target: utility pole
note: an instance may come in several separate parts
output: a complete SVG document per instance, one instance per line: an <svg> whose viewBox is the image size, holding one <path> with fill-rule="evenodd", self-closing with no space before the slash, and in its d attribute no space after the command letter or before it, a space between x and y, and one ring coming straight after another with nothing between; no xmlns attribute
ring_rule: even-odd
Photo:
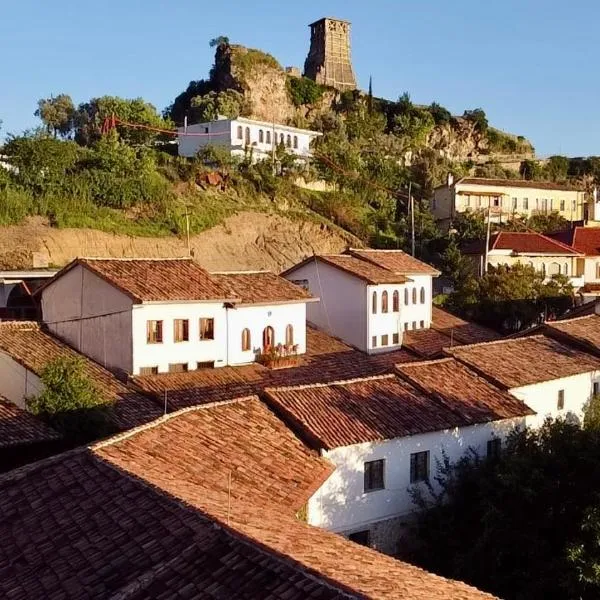
<svg viewBox="0 0 600 600"><path fill-rule="evenodd" d="M411 212L411 242L412 256L415 257L415 224L414 203L414 199L411 192L412 186L412 182L409 182L409 200Z"/></svg>
<svg viewBox="0 0 600 600"><path fill-rule="evenodd" d="M487 213L487 227L486 232L485 249L484 256L483 275L487 274L488 262L488 255L490 239L490 235L491 221L490 215L491 207L488 206Z"/></svg>
<svg viewBox="0 0 600 600"><path fill-rule="evenodd" d="M187 244L188 256L191 256L190 231L190 229L189 212L187 204L185 207L186 213L185 211L186 225L186 232Z"/></svg>

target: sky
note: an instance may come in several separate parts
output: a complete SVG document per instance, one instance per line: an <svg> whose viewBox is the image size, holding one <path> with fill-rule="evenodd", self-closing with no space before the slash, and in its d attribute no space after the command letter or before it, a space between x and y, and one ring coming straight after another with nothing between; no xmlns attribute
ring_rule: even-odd
<svg viewBox="0 0 600 600"><path fill-rule="evenodd" d="M309 23L326 15L352 21L352 59L360 88L366 89L371 75L374 95L396 100L406 90L415 103L428 104L435 100L457 115L470 108L483 107L492 126L530 138L540 156L559 154L571 156L600 155L600 79L595 72L600 59L597 25L600 19L600 1L580 0L574 3L554 0L303 0L205 1L199 0L105 0L98 2L67 0L0 0L0 136L18 132L39 124L34 114L38 98L67 92L77 104L101 94L143 98L162 110L193 80L207 77L215 51L209 47L210 39L225 34L232 42L262 49L274 55L282 65L302 67L309 47Z"/></svg>

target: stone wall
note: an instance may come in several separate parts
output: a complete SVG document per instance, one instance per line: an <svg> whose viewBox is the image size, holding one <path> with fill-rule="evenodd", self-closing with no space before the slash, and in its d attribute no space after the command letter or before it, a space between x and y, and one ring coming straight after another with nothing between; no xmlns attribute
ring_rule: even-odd
<svg viewBox="0 0 600 600"><path fill-rule="evenodd" d="M408 548L411 544L410 523L415 518L411 515L404 515L399 517L395 517L368 524L361 528L345 532L341 534L348 538L353 532L369 530L369 546L377 551L393 556L398 556L399 554L406 553Z"/></svg>

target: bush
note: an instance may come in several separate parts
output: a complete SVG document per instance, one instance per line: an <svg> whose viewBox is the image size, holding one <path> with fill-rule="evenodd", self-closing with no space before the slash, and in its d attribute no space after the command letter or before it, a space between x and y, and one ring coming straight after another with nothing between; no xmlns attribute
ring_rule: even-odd
<svg viewBox="0 0 600 600"><path fill-rule="evenodd" d="M477 130L484 134L488 131L488 121L484 110L480 108L470 110L465 110L462 117L472 122L473 122Z"/></svg>
<svg viewBox="0 0 600 600"><path fill-rule="evenodd" d="M444 107L435 102L430 105L428 109L432 116L434 120L436 125L441 125L446 124L451 122L452 116L450 112Z"/></svg>
<svg viewBox="0 0 600 600"><path fill-rule="evenodd" d="M307 77L288 77L287 82L288 88L292 101L295 106L310 105L314 104L322 98L325 88Z"/></svg>

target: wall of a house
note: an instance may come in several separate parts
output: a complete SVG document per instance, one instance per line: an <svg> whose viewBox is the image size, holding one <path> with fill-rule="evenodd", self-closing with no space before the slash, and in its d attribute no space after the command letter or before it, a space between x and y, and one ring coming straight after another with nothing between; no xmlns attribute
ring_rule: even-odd
<svg viewBox="0 0 600 600"><path fill-rule="evenodd" d="M207 146L222 146L230 148L232 143L231 132L231 119L189 125L186 133L201 134L203 135L182 135L184 131L183 127L178 128L178 152L180 156L195 157L199 150Z"/></svg>
<svg viewBox="0 0 600 600"><path fill-rule="evenodd" d="M25 398L32 396L37 396L43 391L44 387L39 377L25 368L5 353L0 352L0 395L21 408L25 408Z"/></svg>

